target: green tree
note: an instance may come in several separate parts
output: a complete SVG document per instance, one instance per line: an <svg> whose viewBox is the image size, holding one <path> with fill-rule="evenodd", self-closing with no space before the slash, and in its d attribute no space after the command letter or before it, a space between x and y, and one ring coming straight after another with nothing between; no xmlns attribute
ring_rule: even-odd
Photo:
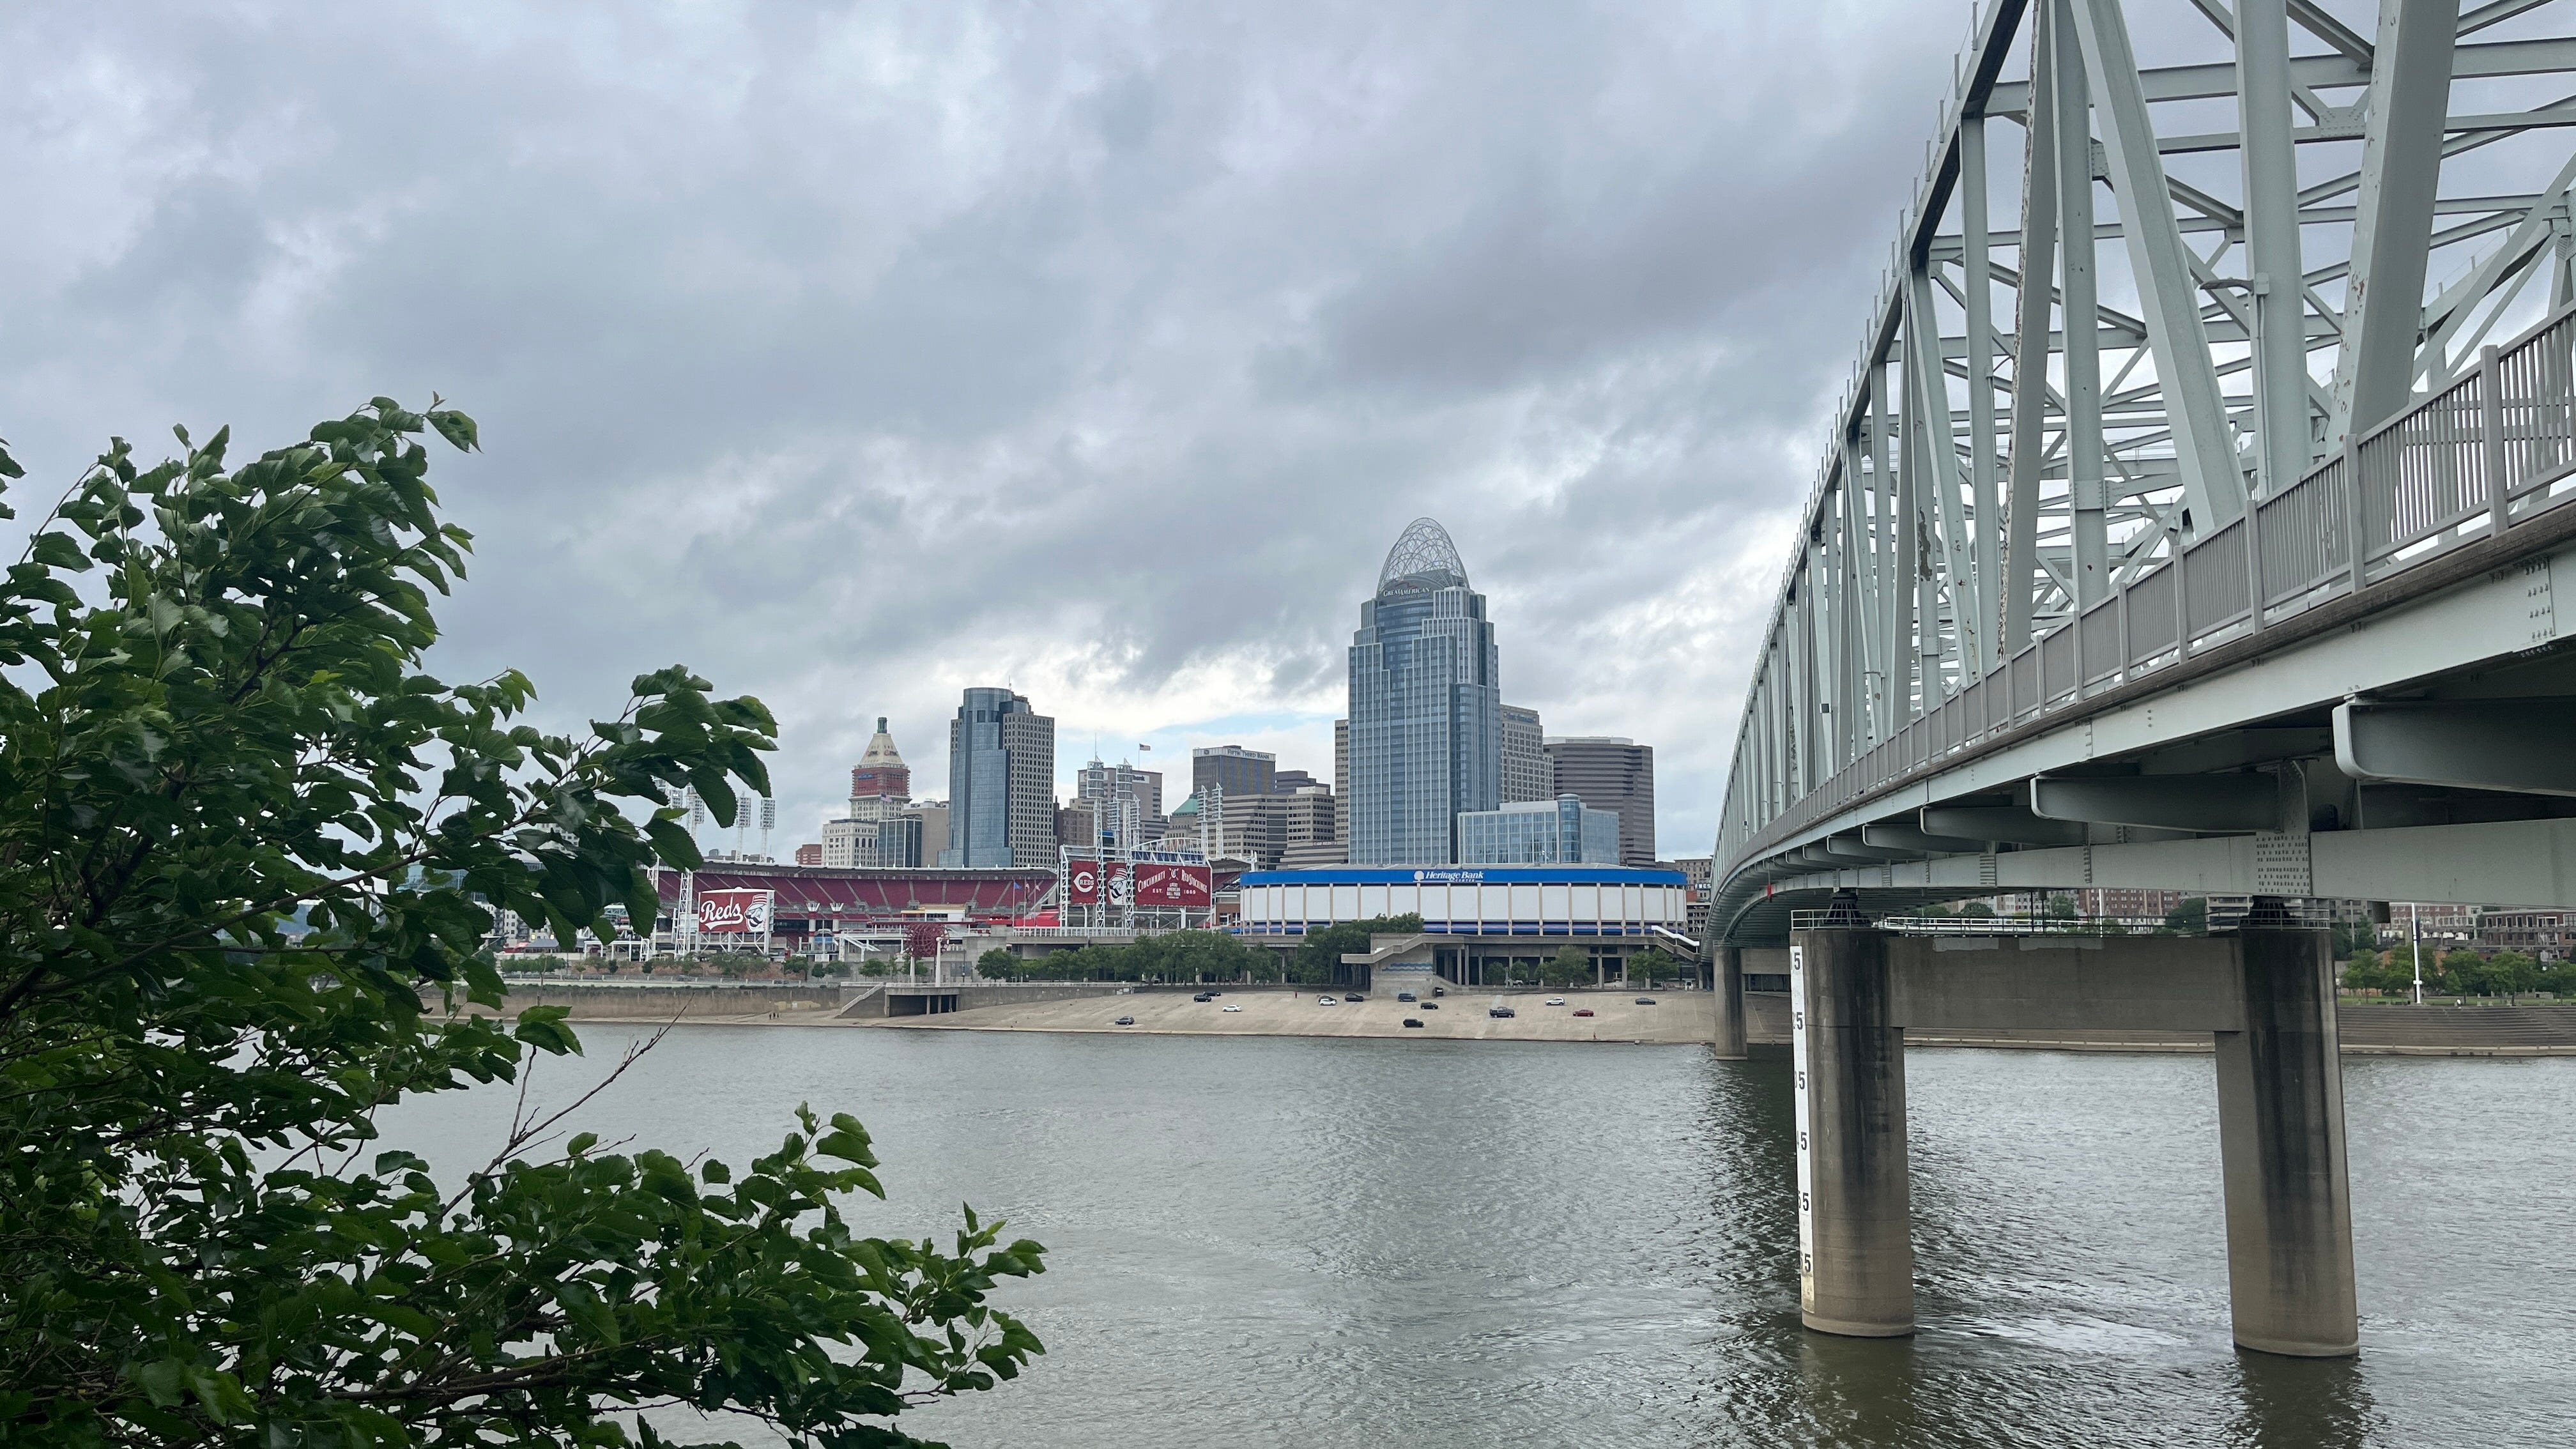
<svg viewBox="0 0 2576 1449"><path fill-rule="evenodd" d="M1541 983L1549 987L1562 988L1593 981L1594 971L1587 953L1580 948L1568 945L1562 948L1541 967Z"/></svg>
<svg viewBox="0 0 2576 1449"><path fill-rule="evenodd" d="M2205 898L2191 897L2181 901L2166 913L2164 920L2165 929L2176 934L2195 935L2204 934L2207 929L2207 903Z"/></svg>
<svg viewBox="0 0 2576 1449"><path fill-rule="evenodd" d="M583 926L606 937L611 903L646 921L656 908L647 865L699 863L664 789L692 785L725 822L742 790L765 791L771 716L676 667L636 678L627 708L576 739L520 722L535 692L519 673L453 686L420 671L436 633L429 597L461 574L468 536L438 521L422 433L473 446L470 419L384 400L230 471L225 432L149 468L120 439L41 522L0 594L0 1142L0 1422L16 1443L620 1446L654 1436L609 1417L622 1407L668 1401L756 1417L796 1446L912 1444L890 1421L909 1404L1010 1379L1040 1345L988 1299L997 1278L1038 1272L1041 1250L968 1213L953 1247L858 1236L841 1204L877 1187L869 1137L854 1119L799 1110L777 1149L738 1169L518 1123L489 1163L443 1184L417 1156L369 1149L378 1109L416 1095L517 1078L537 1057L580 1050L558 1007L497 1019L504 985L482 938L504 908L570 942Z"/></svg>
<svg viewBox="0 0 2576 1449"><path fill-rule="evenodd" d="M1983 900L1966 902L1959 910L1959 915L1964 918L1991 919L1995 917L1995 912L1991 905Z"/></svg>
<svg viewBox="0 0 2576 1449"><path fill-rule="evenodd" d="M2541 974L2536 959L2521 951L2503 950L2496 953L2486 961L2486 985L2491 994L2518 995L2529 994L2539 989Z"/></svg>
<svg viewBox="0 0 2576 1449"><path fill-rule="evenodd" d="M2043 914L2052 919L2071 919L2077 916L2076 900L2070 895L2062 894L2051 894L2046 901Z"/></svg>
<svg viewBox="0 0 2576 1449"><path fill-rule="evenodd" d="M1625 974L1630 981L1652 987L1675 978L1678 974L1681 964L1659 947L1650 946L1625 958Z"/></svg>
<svg viewBox="0 0 2576 1449"><path fill-rule="evenodd" d="M1343 955L1368 951L1371 935L1416 933L1422 930L1423 920L1417 913L1337 923L1319 932L1311 932L1302 938L1290 969L1295 981L1318 984L1332 981Z"/></svg>
<svg viewBox="0 0 2576 1449"><path fill-rule="evenodd" d="M1022 961L1014 952L1002 947L993 947L978 957L975 966L977 975L987 980L1005 982L1021 979L1024 974Z"/></svg>

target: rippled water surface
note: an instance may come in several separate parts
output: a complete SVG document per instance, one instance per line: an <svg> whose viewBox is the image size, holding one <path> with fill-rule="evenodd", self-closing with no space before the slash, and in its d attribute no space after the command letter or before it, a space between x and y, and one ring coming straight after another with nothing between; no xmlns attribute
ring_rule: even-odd
<svg viewBox="0 0 2576 1449"><path fill-rule="evenodd" d="M579 1121L605 1135L743 1160L774 1145L797 1102L860 1114L877 1138L891 1201L861 1214L873 1232L946 1235L963 1200L1049 1246L1051 1271L1006 1293L1050 1348L1028 1378L904 1423L962 1446L1675 1445L2573 1445L2576 1430L2576 1060L2346 1059L2364 1349L2359 1361L2316 1363L2238 1354L2229 1342L2214 1089L2210 1058L1918 1050L1908 1056L1921 1331L1912 1341L1837 1341L1797 1325L1786 1059L1722 1063L1700 1048L1365 1040L1013 1035L703 1026L678 1029ZM452 1168L492 1142L510 1114L508 1094L484 1091L403 1108L387 1133ZM596 1076L631 1033L587 1026L588 1066L546 1066L537 1095L566 1095Z"/></svg>

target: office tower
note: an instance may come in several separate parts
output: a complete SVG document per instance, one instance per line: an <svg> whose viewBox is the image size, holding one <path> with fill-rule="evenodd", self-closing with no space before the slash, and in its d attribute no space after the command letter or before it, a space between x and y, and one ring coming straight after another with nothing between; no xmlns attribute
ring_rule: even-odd
<svg viewBox="0 0 2576 1449"><path fill-rule="evenodd" d="M1056 840L1059 845L1076 849L1094 849L1098 848L1101 813L1097 802L1077 798L1059 805L1056 811Z"/></svg>
<svg viewBox="0 0 2576 1449"><path fill-rule="evenodd" d="M1653 749L1619 737L1552 737L1545 742L1554 792L1575 794L1590 808L1614 812L1620 817L1618 864L1635 868L1650 868L1656 860Z"/></svg>
<svg viewBox="0 0 2576 1449"><path fill-rule="evenodd" d="M908 810L877 822L876 859L879 869L920 868L931 858L924 855L925 832L924 823L928 814L935 814L944 820L944 812L925 812L918 810Z"/></svg>
<svg viewBox="0 0 2576 1449"><path fill-rule="evenodd" d="M941 866L978 868L1039 867L1055 862L1054 720L1034 713L1027 699L1007 689L969 688L950 727L949 842L938 858Z"/></svg>
<svg viewBox="0 0 2576 1449"><path fill-rule="evenodd" d="M1351 785L1349 751L1349 720L1335 720L1333 783L1335 818L1334 840L1344 846L1344 857L1347 861L1347 844L1349 840L1349 802Z"/></svg>
<svg viewBox="0 0 2576 1449"><path fill-rule="evenodd" d="M1277 793L1276 755L1246 749L1236 744L1194 749L1192 763L1192 792L1204 797L1212 786L1231 798Z"/></svg>
<svg viewBox="0 0 2576 1449"><path fill-rule="evenodd" d="M1538 711L1506 704L1501 707L1501 798L1504 803L1552 800L1554 793L1543 748L1543 731Z"/></svg>
<svg viewBox="0 0 2576 1449"><path fill-rule="evenodd" d="M1356 865L1449 863L1456 861L1456 817L1463 811L1495 809L1501 802L1501 730L1497 651L1484 597L1472 590L1453 542L1437 521L1422 517L1409 524L1385 559L1375 595L1365 603L1349 656L1350 759L1349 860Z"/></svg>
<svg viewBox="0 0 2576 1449"><path fill-rule="evenodd" d="M948 805L941 801L916 801L895 818L904 833L893 838L903 843L901 858L887 858L882 863L887 867L929 867L943 862L950 838ZM888 838L881 827L881 850Z"/></svg>
<svg viewBox="0 0 2576 1449"><path fill-rule="evenodd" d="M1076 773L1076 799L1091 803L1096 815L1095 830L1107 833L1115 845L1132 850L1162 839L1166 825L1162 802L1163 778L1160 771L1140 769L1126 762L1109 766L1096 757Z"/></svg>
<svg viewBox="0 0 2576 1449"><path fill-rule="evenodd" d="M1464 812L1459 816L1460 863L1500 865L1570 864L1618 865L1619 819L1614 813L1588 808L1575 796L1567 793L1551 801L1507 802L1495 810Z"/></svg>

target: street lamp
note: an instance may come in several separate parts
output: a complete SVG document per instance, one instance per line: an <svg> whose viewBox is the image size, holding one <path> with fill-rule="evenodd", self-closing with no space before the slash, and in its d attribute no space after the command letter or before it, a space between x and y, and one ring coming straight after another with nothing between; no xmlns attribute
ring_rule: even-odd
<svg viewBox="0 0 2576 1449"><path fill-rule="evenodd" d="M2423 1005L2423 985L2421 953L2420 910L2418 904L2409 902L2409 908L2413 966L2413 1003L2419 1006Z"/></svg>

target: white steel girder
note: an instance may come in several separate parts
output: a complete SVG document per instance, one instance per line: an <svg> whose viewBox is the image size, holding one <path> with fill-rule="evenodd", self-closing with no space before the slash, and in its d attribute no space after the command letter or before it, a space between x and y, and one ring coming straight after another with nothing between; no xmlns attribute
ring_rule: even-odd
<svg viewBox="0 0 2576 1449"><path fill-rule="evenodd" d="M2353 522L2316 503L2355 448L2408 417L2448 439L2478 405L2431 396L2465 378L2492 392L2495 349L2480 345L2576 302L2576 103L2454 94L2455 83L2576 76L2576 36L2470 39L2501 20L2546 6L2383 0L2367 34L2297 0L1985 0L1898 239L1806 510L1747 700L1716 850L1723 874L1759 867L1758 842L1826 796L1858 795L1887 770L1889 752L1955 747L1961 698L1977 690L1976 721L2032 711L2026 680L2079 697L2151 666L2154 630L2187 656L2210 627L2258 632L2284 608L2281 582L2315 546L2352 556L2345 586L2406 564L2384 541L2387 508L2440 509L2475 446L2530 461L2519 413L2405 475L2397 501L2369 504L2370 553L2349 542ZM2132 44L2150 33L2161 56L2197 35L2207 58L2142 70ZM2021 165L1989 166L1989 148L2018 128ZM2235 105L2235 130L2210 129L2211 102ZM2192 158L2233 150L2234 178ZM2010 288L2006 336L1996 326L1995 288ZM2501 161L2498 141L2537 137Z"/></svg>

